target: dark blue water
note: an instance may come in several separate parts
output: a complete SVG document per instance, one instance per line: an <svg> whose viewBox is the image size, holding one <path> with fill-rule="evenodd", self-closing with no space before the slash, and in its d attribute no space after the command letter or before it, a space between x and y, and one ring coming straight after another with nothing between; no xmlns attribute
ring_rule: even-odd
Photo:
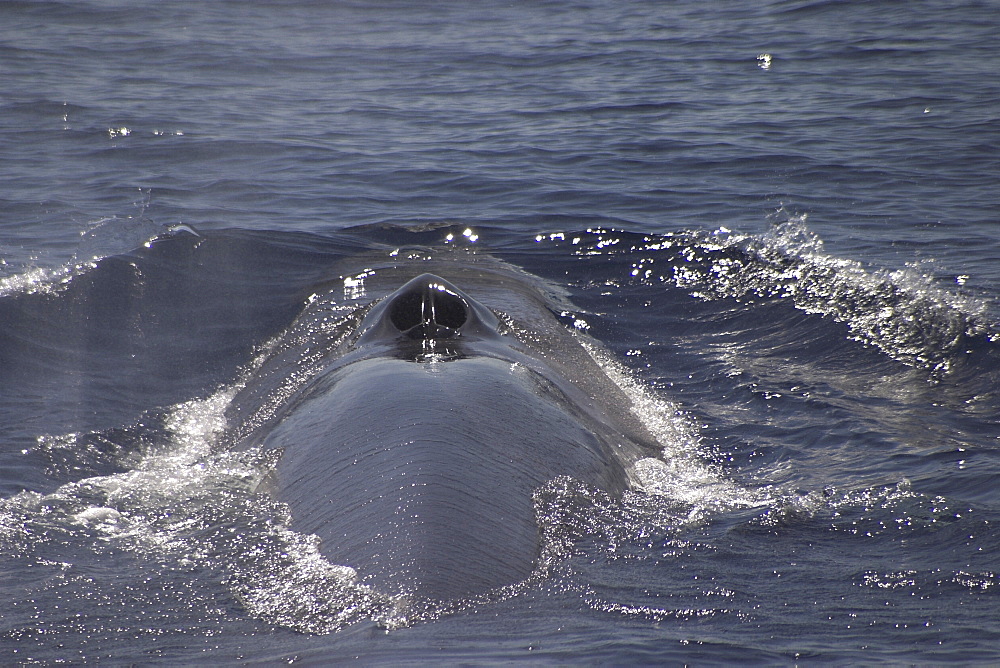
<svg viewBox="0 0 1000 668"><path fill-rule="evenodd" d="M0 662L220 663L349 660L372 663L533 661L543 663L993 663L1000 660L1000 308L1000 200L1000 7L995 2L539 3L244 2L29 0L0 7ZM608 367L664 446L659 463L644 468L645 489L611 505L583 490L553 487L542 496L576 510L544 530L569 532L574 546L543 583L457 614L403 626L346 584L343 571L320 557L309 537L290 531L283 508L252 490L267 464L218 448L227 404L262 355L311 304L340 314L365 301L365 261L408 247L471 247L523 268L564 290L574 306L561 319L603 344L617 362Z"/></svg>

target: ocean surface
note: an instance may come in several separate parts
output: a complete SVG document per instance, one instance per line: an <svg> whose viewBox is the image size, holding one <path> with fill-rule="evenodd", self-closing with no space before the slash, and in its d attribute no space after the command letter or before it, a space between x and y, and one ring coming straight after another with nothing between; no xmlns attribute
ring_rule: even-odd
<svg viewBox="0 0 1000 668"><path fill-rule="evenodd" d="M766 0L758 3L565 0L508 3L281 0L6 0L0 4L0 664L484 663L595 664L994 664L1000 662L1000 4L995 1L838 2L831 0ZM663 446L659 462L639 489L614 502L571 485L548 491L566 511L542 532L563 531L571 547L543 581L453 614L399 621L352 595L341 567L324 560L310 536L293 532L283 507L254 489L268 464L223 447L228 403L266 352L316 300L336 314L371 300L369 259L413 249L488 254L544 279L571 304L555 315L609 352L606 367Z"/></svg>

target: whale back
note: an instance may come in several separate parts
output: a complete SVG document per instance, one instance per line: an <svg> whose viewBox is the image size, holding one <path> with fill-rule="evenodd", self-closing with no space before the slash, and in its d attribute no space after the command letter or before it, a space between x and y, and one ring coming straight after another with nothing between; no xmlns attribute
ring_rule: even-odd
<svg viewBox="0 0 1000 668"><path fill-rule="evenodd" d="M533 491L557 475L570 475L618 493L628 484L620 463L616 462L607 437L595 433L558 388L526 367L496 358L474 357L444 362L417 363L391 358L360 360L325 379L268 438L265 445L284 449L273 479L278 498L289 504L296 529L319 536L327 559L354 567L364 581L384 592L412 594L439 600L462 598L523 580L530 575L539 554L539 535L532 499Z"/></svg>

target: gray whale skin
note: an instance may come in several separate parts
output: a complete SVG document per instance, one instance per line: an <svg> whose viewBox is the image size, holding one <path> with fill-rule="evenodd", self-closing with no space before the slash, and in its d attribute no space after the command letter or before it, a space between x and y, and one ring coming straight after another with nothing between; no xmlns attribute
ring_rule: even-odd
<svg viewBox="0 0 1000 668"><path fill-rule="evenodd" d="M629 402L569 331L552 316L551 302L528 282L506 272L464 271L464 278L514 315L492 310L439 275L421 274L347 320L339 337L311 369L308 380L281 399L251 441L282 453L265 487L277 499L289 505L294 530L319 535L322 555L332 563L354 567L360 583L384 593L434 601L453 601L484 594L528 579L537 567L541 543L532 493L551 479L564 475L617 495L628 487L632 462L655 449L651 438L629 412ZM310 340L296 354L318 344Z"/></svg>

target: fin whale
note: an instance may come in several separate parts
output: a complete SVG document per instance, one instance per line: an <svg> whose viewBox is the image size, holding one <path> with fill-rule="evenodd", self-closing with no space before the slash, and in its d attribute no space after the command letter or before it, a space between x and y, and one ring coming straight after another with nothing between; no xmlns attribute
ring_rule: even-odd
<svg viewBox="0 0 1000 668"><path fill-rule="evenodd" d="M527 580L538 566L541 539L532 495L549 480L566 475L615 495L630 487L630 464L654 447L648 434L629 416L628 401L551 311L549 300L519 274L480 267L459 270L446 264L458 282L467 282L497 305L491 308L440 275L424 273L345 319L329 341L317 340L317 326L303 327L298 347L288 346L263 373L291 375L304 351L327 347L304 375L309 378L273 399L265 420L257 420L243 441L280 454L264 488L289 507L294 530L317 535L326 560L355 568L359 582L384 593L440 602L467 599ZM253 403L252 392L241 403Z"/></svg>

